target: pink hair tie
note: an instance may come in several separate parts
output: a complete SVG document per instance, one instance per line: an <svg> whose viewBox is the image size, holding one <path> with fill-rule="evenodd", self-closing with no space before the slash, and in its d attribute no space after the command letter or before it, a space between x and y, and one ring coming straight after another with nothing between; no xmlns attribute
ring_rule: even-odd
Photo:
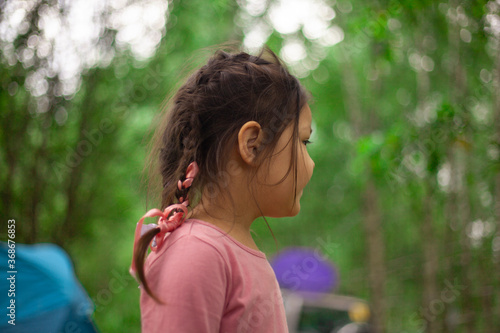
<svg viewBox="0 0 500 333"><path fill-rule="evenodd" d="M160 248L163 243L166 234L171 232L178 228L185 220L188 212L187 207L189 204L188 196L186 194L186 198L181 197L178 204L173 204L167 207L163 212L158 209L151 209L140 219L136 226L134 241L133 253L131 266L129 270L130 274L135 277L136 270L134 257L139 239L142 235L150 230L159 227L161 231L155 236L150 245L151 250L155 252ZM199 172L199 168L196 162L189 163L186 173L186 179L183 183L179 180L178 186L179 190L190 188L194 179ZM153 224L143 225L143 222L146 217L154 217L159 216L158 224Z"/></svg>
<svg viewBox="0 0 500 333"><path fill-rule="evenodd" d="M178 189L182 191L182 188L186 189L190 187L194 179L198 173L199 172L199 168L196 162L191 162L193 163L190 163L186 171L186 178L182 183L180 179L178 182Z"/></svg>

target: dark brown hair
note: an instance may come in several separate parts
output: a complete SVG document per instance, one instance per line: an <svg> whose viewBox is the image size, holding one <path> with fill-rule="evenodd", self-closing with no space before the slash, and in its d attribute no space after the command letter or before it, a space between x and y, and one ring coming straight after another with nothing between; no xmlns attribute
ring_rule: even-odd
<svg viewBox="0 0 500 333"><path fill-rule="evenodd" d="M210 199L227 187L225 170L231 150L237 142L239 129L248 121L257 121L264 131L265 139L258 152L258 162L253 175L264 165L263 161L269 160L279 138L287 126L293 122L294 128L292 139L292 156L287 174L276 185L284 181L291 171L294 170L294 193L296 197L297 171L297 162L296 147L298 139L298 123L300 111L309 98L309 94L275 54L266 45L257 56L245 52L217 50L210 58L207 63L190 75L164 109L152 140L150 144L150 153L145 169L150 173L148 189L161 194L159 199L161 210L172 204L177 203L180 197L185 197L189 190L190 206L203 205L203 201L196 202L195 198L200 198L204 190L208 190ZM141 237L134 255L138 277L146 292L159 303L163 303L153 295L146 281L144 270L145 258L149 244L160 229L155 227ZM187 166L194 161L198 163L200 171L190 188L182 192L177 189L178 180L184 180Z"/></svg>

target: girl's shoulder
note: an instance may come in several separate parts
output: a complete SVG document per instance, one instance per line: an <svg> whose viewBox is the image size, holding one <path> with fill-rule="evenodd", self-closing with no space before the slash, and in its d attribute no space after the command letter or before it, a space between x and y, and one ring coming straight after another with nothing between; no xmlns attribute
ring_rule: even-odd
<svg viewBox="0 0 500 333"><path fill-rule="evenodd" d="M218 260L223 261L230 266L236 259L239 261L258 261L267 260L266 256L263 252L252 249L242 244L229 235L224 231L208 222L196 219L187 219L182 225L171 233L166 235L163 243L157 252L151 252L146 261L146 267L150 266L159 260L168 260L173 257L189 257L189 261L196 260ZM194 258L191 254L195 254Z"/></svg>
<svg viewBox="0 0 500 333"><path fill-rule="evenodd" d="M239 252L240 255L249 255L261 258L266 259L266 255L262 252L248 247L235 239L225 231L210 223L199 219L187 219L183 225L167 236L165 250L179 241L193 244L204 243L212 247L216 250L223 253L230 251L231 252Z"/></svg>
<svg viewBox="0 0 500 333"><path fill-rule="evenodd" d="M258 258L266 259L266 255L262 252L251 248L243 244L234 238L225 231L210 223L199 219L188 219L185 223L186 226L185 233L197 237L201 240L213 245L217 248L224 252L229 251L237 252L241 255L247 256L247 255ZM183 234L179 233L179 237Z"/></svg>
<svg viewBox="0 0 500 333"><path fill-rule="evenodd" d="M149 254L146 260L145 267L145 271L151 274L155 275L162 271L168 271L173 273L187 275L182 273L186 270L192 271L197 269L204 272L218 270L219 274L226 275L229 261L222 245L215 240L217 236L213 231L205 226L186 220L181 226L172 232L166 235L164 241L157 251Z"/></svg>

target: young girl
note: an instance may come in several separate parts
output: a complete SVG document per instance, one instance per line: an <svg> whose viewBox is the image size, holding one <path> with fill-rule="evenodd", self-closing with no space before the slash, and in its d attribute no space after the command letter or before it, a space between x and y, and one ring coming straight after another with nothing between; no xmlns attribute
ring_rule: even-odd
<svg viewBox="0 0 500 333"><path fill-rule="evenodd" d="M299 213L301 192L312 176L314 164L306 149L311 133L311 111L307 103L308 94L295 77L291 75L275 54L266 47L258 56L219 50L202 67L189 77L176 94L165 118L157 130L151 155L161 176L161 210L152 209L139 221L136 231L131 272L141 284L141 323L143 332L288 332L284 307L276 277L263 252L259 250L251 235L250 228L255 218L295 216ZM143 226L144 217L160 216L157 225ZM145 260L149 246L152 250Z"/></svg>

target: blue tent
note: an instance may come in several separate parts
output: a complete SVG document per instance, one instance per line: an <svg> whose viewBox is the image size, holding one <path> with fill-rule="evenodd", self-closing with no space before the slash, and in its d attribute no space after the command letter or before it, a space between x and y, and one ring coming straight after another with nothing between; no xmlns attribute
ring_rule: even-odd
<svg viewBox="0 0 500 333"><path fill-rule="evenodd" d="M8 247L6 242L0 242L1 259L0 264L1 269L0 288L3 294L0 300L0 308L3 309L0 324L0 331L4 333L14 332L19 333L61 333L66 332L93 333L98 331L91 319L94 307L92 302L76 277L73 270L72 262L64 250L54 244L39 244L31 245L15 244L15 267L9 267Z"/></svg>

